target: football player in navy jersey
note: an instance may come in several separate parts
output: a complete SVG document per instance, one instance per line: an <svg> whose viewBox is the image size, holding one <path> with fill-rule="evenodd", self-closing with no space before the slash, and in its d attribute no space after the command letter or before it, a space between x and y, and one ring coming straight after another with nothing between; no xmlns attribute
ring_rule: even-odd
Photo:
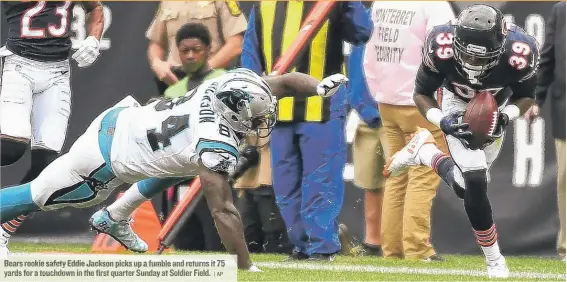
<svg viewBox="0 0 567 282"><path fill-rule="evenodd" d="M406 146L389 160L385 167L385 175L396 175L413 165L425 165L433 168L448 185L453 188L459 198L464 199L464 207L479 244L486 257L488 277L509 277L509 271L498 245L496 228L493 220L491 206L487 195L488 171L499 153L505 133L505 129L509 122L519 117L534 103L534 92L536 84L536 72L539 61L539 53L536 40L519 27L506 23L502 13L497 9L487 5L472 5L461 12L457 21L434 27L430 32L424 45L422 62L416 78L414 100L421 113L431 122L440 127L445 134L450 156L444 154L436 147L430 132L420 127ZM487 143L479 147L468 142L472 136L467 124L463 123L462 118L468 103L478 92L487 91L493 94L499 106L498 121Z"/></svg>
<svg viewBox="0 0 567 282"><path fill-rule="evenodd" d="M31 166L21 183L28 182L36 178L45 167L55 159L63 147L71 108L70 57L76 61L79 67L87 67L95 61L99 54L99 42L103 29L103 8L100 2L88 1L80 3L89 14L89 36L80 43L78 50L71 54L71 34L70 30L74 3L70 1L1 1L8 25L8 35L5 46L0 48L0 126L1 166L11 165L19 160L24 154L28 147L31 147ZM1 225L0 233L0 257L5 255L7 240L25 219L25 214Z"/></svg>

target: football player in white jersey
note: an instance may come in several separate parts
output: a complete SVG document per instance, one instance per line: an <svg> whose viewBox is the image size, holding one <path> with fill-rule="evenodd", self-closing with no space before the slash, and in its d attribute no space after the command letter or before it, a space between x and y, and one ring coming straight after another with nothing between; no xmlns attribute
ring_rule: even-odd
<svg viewBox="0 0 567 282"><path fill-rule="evenodd" d="M169 184L178 182L188 177L199 176L211 211L220 236L228 251L238 256L238 267L242 269L257 269L251 263L243 234L242 222L233 203L227 175L234 170L238 156L237 148L242 137L253 132L259 132L261 125L273 126L275 122L276 99L290 96L305 97L317 94L324 97L332 96L347 79L342 74L335 74L320 81L306 74L292 73L274 77L261 77L248 69L236 69L216 79L207 81L181 98L158 100L142 107L131 95L99 115L75 142L68 152L54 161L34 180L28 183L0 189L0 218L2 223L9 221L21 214L39 211L48 211L68 207L84 208L101 203L116 187L137 182L121 198L122 210L110 207L100 212L105 216L92 216L91 223L97 230L110 234L130 250L144 252L148 247L132 230L128 220L119 220L128 215L142 202L151 198L170 185L153 185L157 182Z"/></svg>

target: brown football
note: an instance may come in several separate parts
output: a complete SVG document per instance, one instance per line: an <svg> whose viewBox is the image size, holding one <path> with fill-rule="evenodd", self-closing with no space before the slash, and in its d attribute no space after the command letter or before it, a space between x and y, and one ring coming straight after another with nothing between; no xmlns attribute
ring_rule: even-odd
<svg viewBox="0 0 567 282"><path fill-rule="evenodd" d="M468 104L464 113L463 122L469 124L469 129L473 135L469 143L470 149L479 149L489 140L489 136L495 132L498 121L498 106L496 101L491 93L486 91L484 91L476 94L476 95Z"/></svg>

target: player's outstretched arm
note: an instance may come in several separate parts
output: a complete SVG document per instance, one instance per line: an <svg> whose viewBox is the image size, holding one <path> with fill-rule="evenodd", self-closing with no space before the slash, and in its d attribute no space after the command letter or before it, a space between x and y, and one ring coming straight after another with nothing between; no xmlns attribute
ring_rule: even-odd
<svg viewBox="0 0 567 282"><path fill-rule="evenodd" d="M293 72L277 76L271 76L265 77L266 82L269 84L273 95L278 99L286 97L295 97L302 98L317 95L324 97L329 97L335 94L339 87L349 80L342 74L335 74L325 78L321 81L309 75L297 72Z"/></svg>
<svg viewBox="0 0 567 282"><path fill-rule="evenodd" d="M238 268L243 269L249 269L252 265L249 255L248 249L245 241L243 225L239 214L233 203L232 196L232 191L228 181L228 173L213 170L209 168L200 161L198 171L203 191L220 237L225 247L229 253L237 255L237 260Z"/></svg>

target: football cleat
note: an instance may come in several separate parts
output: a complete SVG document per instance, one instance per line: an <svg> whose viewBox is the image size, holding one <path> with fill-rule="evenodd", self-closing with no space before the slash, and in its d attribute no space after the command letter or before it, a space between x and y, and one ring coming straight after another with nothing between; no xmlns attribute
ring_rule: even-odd
<svg viewBox="0 0 567 282"><path fill-rule="evenodd" d="M385 164L383 173L385 177L401 175L403 173L411 166L421 165L422 164L418 156L418 152L423 145L427 143L431 143L435 144L434 138L430 132L426 129L417 127L419 128L415 133L410 136L410 141L406 145L406 146L389 158Z"/></svg>
<svg viewBox="0 0 567 282"><path fill-rule="evenodd" d="M109 212L104 208L93 214L89 220L90 225L95 231L109 235L129 250L136 252L145 252L148 250L148 246L133 230L131 226L132 220L114 221L110 216Z"/></svg>
<svg viewBox="0 0 567 282"><path fill-rule="evenodd" d="M493 261L487 261L487 269L488 277L491 278L508 278L509 276L509 270L506 264L506 262L504 256L500 256L497 260Z"/></svg>

